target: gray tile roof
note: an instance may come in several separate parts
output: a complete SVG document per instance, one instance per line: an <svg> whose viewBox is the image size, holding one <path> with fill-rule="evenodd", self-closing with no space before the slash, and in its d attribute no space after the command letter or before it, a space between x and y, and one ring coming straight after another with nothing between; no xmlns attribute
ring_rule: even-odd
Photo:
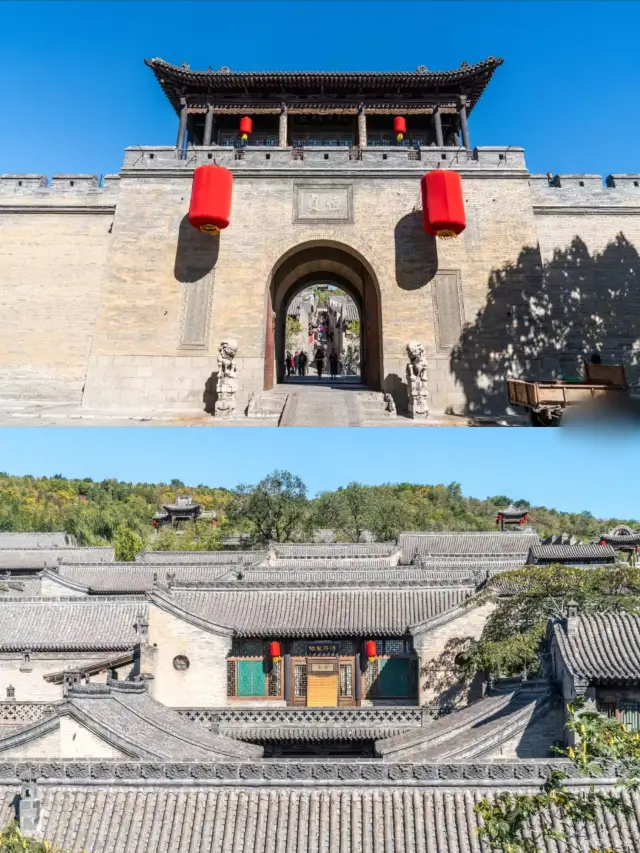
<svg viewBox="0 0 640 853"><path fill-rule="evenodd" d="M393 553L397 547L396 543L363 543L341 544L330 543L320 544L281 544L273 545L271 551L275 557L315 559L385 557Z"/></svg>
<svg viewBox="0 0 640 853"><path fill-rule="evenodd" d="M480 557L496 556L500 557L511 556L518 556L526 560L531 547L539 541L538 534L528 531L516 531L512 532L487 532L405 533L400 534L399 541L402 550L401 563L408 564L418 556L457 556Z"/></svg>
<svg viewBox="0 0 640 853"><path fill-rule="evenodd" d="M0 651L42 650L117 651L131 649L139 640L134 627L138 612L146 616L147 606L145 601L92 598L58 599L34 598L9 599L0 597Z"/></svg>
<svg viewBox="0 0 640 853"><path fill-rule="evenodd" d="M61 564L96 563L105 563L112 562L115 558L114 548L109 547L57 548L34 548L30 549L22 548L11 549L13 548L0 549L0 570L39 570L46 566L50 568Z"/></svg>
<svg viewBox="0 0 640 853"><path fill-rule="evenodd" d="M503 790L521 792L537 790L536 780L528 787L468 784L463 787L421 784L411 786L400 783L386 787L327 782L320 779L307 788L278 783L258 788L241 783L211 785L199 780L157 785L93 780L93 785L79 780L62 785L46 782L39 784L42 797L41 820L38 835L64 849L94 853L268 853L481 853L477 833L481 820L473 808L482 799ZM597 827L566 825L567 841L549 841L540 848L545 853L560 853L569 846L573 853L588 853L592 849L640 850L640 792L623 794L629 814L601 815ZM20 788L15 784L0 787L0 818L7 823L14 815L12 804ZM535 820L528 831L539 828Z"/></svg>
<svg viewBox="0 0 640 853"><path fill-rule="evenodd" d="M570 672L576 677L599 681L640 680L640 615L635 615L620 613L601 613L576 617L565 620L556 620L551 627L551 639L556 645Z"/></svg>
<svg viewBox="0 0 640 853"><path fill-rule="evenodd" d="M578 560L589 561L615 562L616 557L615 550L609 545L603 546L598 543L554 544L538 543L532 546L530 554L530 562L538 562L542 560L549 560L558 561L569 560L574 561Z"/></svg>
<svg viewBox="0 0 640 853"><path fill-rule="evenodd" d="M282 572L289 570L329 570L333 569L350 570L382 569L393 565L392 557L357 557L337 558L331 557L323 559L314 557L309 559L305 558L280 558L269 561L263 561L260 565L265 567L269 565L275 570Z"/></svg>
<svg viewBox="0 0 640 853"><path fill-rule="evenodd" d="M223 578L218 582L222 585L227 583L242 584L257 584L306 585L336 583L362 583L371 584L380 583L391 584L422 583L428 585L440 584L473 586L484 578L484 572L461 571L457 572L441 572L411 567L360 570L355 568L344 570L336 568L330 570L316 569L283 572L278 569L257 568L241 572L242 576L241 580L233 580L238 573L238 568L234 567L228 577Z"/></svg>
<svg viewBox="0 0 640 853"><path fill-rule="evenodd" d="M136 562L151 563L155 565L164 564L176 565L186 563L217 565L249 564L259 561L267 556L266 551L147 551L137 555Z"/></svg>
<svg viewBox="0 0 640 853"><path fill-rule="evenodd" d="M114 563L108 566L98 565L70 566L61 566L58 572L60 577L81 585L99 593L149 592L154 586L154 576L160 584L166 585L172 576L178 582L211 582L233 571L238 571L238 564L234 565L207 564L201 565L188 563L173 565L129 562L131 563Z"/></svg>
<svg viewBox="0 0 640 853"><path fill-rule="evenodd" d="M0 579L0 597L13 597L22 595L29 596L36 596L40 594L40 581L39 576L30 577L12 576L6 577L2 576Z"/></svg>
<svg viewBox="0 0 640 853"><path fill-rule="evenodd" d="M62 548L75 547L77 544L75 537L64 532L0 532L0 549L45 548Z"/></svg>
<svg viewBox="0 0 640 853"><path fill-rule="evenodd" d="M532 689L525 687L509 693L493 695L471 704L462 710L455 711L420 729L416 729L376 743L376 751L388 761L452 761L476 759L490 753L502 744L521 734L537 718L548 713L555 701L546 685L543 689ZM556 739L562 739L562 725L559 721Z"/></svg>
<svg viewBox="0 0 640 853"><path fill-rule="evenodd" d="M349 586L343 588L318 589L210 590L174 589L171 596L179 606L215 624L232 628L239 636L320 637L370 634L375 637L404 635L411 626L455 608L471 594L472 589L459 587L427 589L423 587L405 589L389 588L382 589L368 588L354 589Z"/></svg>

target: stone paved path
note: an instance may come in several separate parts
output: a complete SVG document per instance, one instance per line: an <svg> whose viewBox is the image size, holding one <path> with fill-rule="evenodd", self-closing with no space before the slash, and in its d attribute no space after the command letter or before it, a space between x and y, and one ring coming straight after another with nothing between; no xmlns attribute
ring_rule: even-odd
<svg viewBox="0 0 640 853"><path fill-rule="evenodd" d="M356 390L322 386L308 387L291 385L288 389L289 394L280 423L281 427L342 427L363 426Z"/></svg>

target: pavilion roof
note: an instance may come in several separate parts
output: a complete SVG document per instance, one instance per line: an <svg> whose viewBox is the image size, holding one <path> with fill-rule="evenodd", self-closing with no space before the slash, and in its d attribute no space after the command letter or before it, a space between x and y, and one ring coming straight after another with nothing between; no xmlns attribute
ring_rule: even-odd
<svg viewBox="0 0 640 853"><path fill-rule="evenodd" d="M218 70L195 71L187 67L173 65L159 58L145 59L145 64L151 68L176 113L180 111L180 98L192 95L222 95L248 98L264 95L283 96L285 92L290 95L329 94L345 95L352 94L356 100L365 93L381 97L400 92L425 97L440 95L466 95L469 99L469 110L477 103L494 72L504 62L501 58L490 57L472 65L464 62L459 68L447 71L429 71L422 65L415 72L397 71L393 72L333 71L235 72L225 67Z"/></svg>

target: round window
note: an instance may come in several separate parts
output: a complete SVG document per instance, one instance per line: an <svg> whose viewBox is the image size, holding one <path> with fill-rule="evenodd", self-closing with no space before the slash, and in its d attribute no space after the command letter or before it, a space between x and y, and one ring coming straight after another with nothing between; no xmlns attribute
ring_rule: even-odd
<svg viewBox="0 0 640 853"><path fill-rule="evenodd" d="M175 669L180 671L187 670L190 665L189 659L183 655L179 655L173 658L173 665Z"/></svg>

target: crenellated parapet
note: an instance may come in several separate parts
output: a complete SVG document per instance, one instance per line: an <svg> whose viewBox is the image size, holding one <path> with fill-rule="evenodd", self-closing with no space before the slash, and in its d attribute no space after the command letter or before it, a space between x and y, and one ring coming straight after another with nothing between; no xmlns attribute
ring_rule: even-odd
<svg viewBox="0 0 640 853"><path fill-rule="evenodd" d="M115 199L120 179L120 175L107 175L100 177L87 174L61 174L50 177L33 174L0 174L0 199L16 199L25 198L45 204L83 200L85 204L100 204L104 201Z"/></svg>
<svg viewBox="0 0 640 853"><path fill-rule="evenodd" d="M568 212L574 214L614 214L618 212L626 214L640 212L640 174L610 175L603 179L601 175L583 174L572 174L552 175L544 175L536 174L529 177L534 213Z"/></svg>

